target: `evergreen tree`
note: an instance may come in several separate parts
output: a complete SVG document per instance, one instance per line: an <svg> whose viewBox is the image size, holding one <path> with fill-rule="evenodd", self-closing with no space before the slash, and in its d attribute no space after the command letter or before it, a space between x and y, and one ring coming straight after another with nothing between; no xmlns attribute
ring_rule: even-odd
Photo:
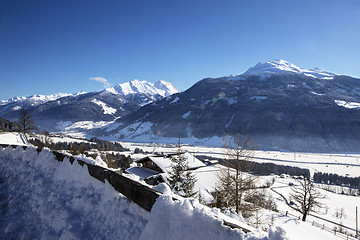
<svg viewBox="0 0 360 240"><path fill-rule="evenodd" d="M177 155L171 157L171 159L173 163L171 166L171 171L168 178L169 184L171 189L177 194L184 197L191 197L195 196L197 192L194 192L194 186L196 182L196 178L191 171L188 170L188 163L186 158L185 158L181 149L180 141L179 139L178 151Z"/></svg>

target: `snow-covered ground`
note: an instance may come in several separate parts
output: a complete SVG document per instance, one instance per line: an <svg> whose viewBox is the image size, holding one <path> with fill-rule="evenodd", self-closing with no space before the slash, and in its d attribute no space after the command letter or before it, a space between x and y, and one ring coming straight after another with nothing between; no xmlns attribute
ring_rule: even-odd
<svg viewBox="0 0 360 240"><path fill-rule="evenodd" d="M0 132L0 144L18 145L27 145L27 141L23 135L23 134L16 132Z"/></svg>
<svg viewBox="0 0 360 240"><path fill-rule="evenodd" d="M110 184L101 182L89 176L87 169L77 164L71 165L69 161L57 162L51 152L43 150L39 155L34 148L28 148L25 152L21 147L15 150L8 148L0 152L1 206L0 239L104 239L104 235L109 239L138 239L148 220L149 214L138 206L116 192Z"/></svg>
<svg viewBox="0 0 360 240"><path fill-rule="evenodd" d="M14 150L12 148L0 149L0 216L0 239L111 239L115 238L124 239L251 239L271 239L275 240L290 239L342 239L337 235L314 226L309 222L301 222L298 217L284 216L285 211L298 216L276 193L272 193L276 200L280 214L263 209L261 217L263 222L262 227L248 235L238 230L231 230L223 226L221 220L215 216L216 210L220 215L220 210L212 209L198 204L197 200L187 200L173 201L171 196L166 194L158 199L150 214L117 192L113 188L109 183L103 183L89 176L87 169L76 164L72 165L67 161L61 162L56 161L51 153L45 149L39 154L31 147L24 151L21 147ZM355 218L354 214L355 206L359 206L359 198L322 191L327 198L323 200L328 207L319 216L355 228ZM326 161L335 156L339 159L355 161L356 155L317 155L274 152L261 152L263 158L278 157L285 160L310 160ZM150 144L141 146L135 144L121 143L126 147L134 148L139 147L147 151L177 151L176 147ZM294 179L276 177L273 189L288 197L290 191L289 182ZM221 148L209 148L185 146L183 148L203 155L205 151L211 155L218 156L224 152ZM208 185L214 180L214 173L209 177L209 172L199 173L198 185ZM0 143L17 142L15 134L8 134ZM309 220L325 225L328 230L334 226L327 223L309 216ZM335 217L335 212L343 208L345 215L342 219ZM265 232L260 230L266 225ZM259 156L257 151L255 156Z"/></svg>
<svg viewBox="0 0 360 240"><path fill-rule="evenodd" d="M309 153L281 152L279 151L254 151L253 161L262 162L271 162L280 165L292 166L309 169L312 175L314 172L335 173L342 176L359 177L360 175L360 154L345 154ZM174 145L166 144L144 143L140 143L120 142L123 146L132 150L139 148L149 152L157 152L172 153L177 151L177 147ZM224 148L220 148L200 146L195 146L183 145L182 148L184 151L188 151L197 155L206 155L210 157L222 158L226 158L225 152L226 152Z"/></svg>
<svg viewBox="0 0 360 240"><path fill-rule="evenodd" d="M360 205L360 196L353 196L338 194L319 189L320 193L326 198L318 200L325 206L322 208L316 210L319 212L313 214L322 218L344 225L353 229L356 229L356 206L359 207ZM275 191L281 194L289 200L290 200L291 187L289 185L289 181L295 184L299 184L293 179L289 178L284 178L276 177L275 183L272 187ZM278 207L282 212L287 211L292 214L300 216L300 214L288 206L282 198L278 194L274 193L272 194L277 200ZM335 225L328 222L312 216L308 216L307 219L310 222L315 222L322 225L329 229L334 229ZM340 218L338 213L342 210L344 215ZM349 232L354 234L354 231L347 230Z"/></svg>
<svg viewBox="0 0 360 240"><path fill-rule="evenodd" d="M285 239L281 237L269 238L267 233L254 231L248 235L239 230L232 230L222 225L222 221L207 212L207 207L196 207L196 199L191 204L189 200L173 201L171 196L160 197L150 214L115 191L109 183L103 183L90 176L86 168L76 164L71 165L69 161L57 162L50 151L43 150L39 155L35 148L28 147L25 151L20 146L15 150L9 147L0 151L0 200L1 204L0 239L118 239L228 239ZM268 234L275 236L281 235L283 229L272 229Z"/></svg>

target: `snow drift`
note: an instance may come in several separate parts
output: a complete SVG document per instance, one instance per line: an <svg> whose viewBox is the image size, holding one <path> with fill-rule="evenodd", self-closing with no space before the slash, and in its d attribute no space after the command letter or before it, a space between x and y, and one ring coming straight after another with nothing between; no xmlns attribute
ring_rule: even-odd
<svg viewBox="0 0 360 240"><path fill-rule="evenodd" d="M191 204L189 200L173 201L169 195L165 195L156 202L150 214L117 192L108 182L104 183L90 176L86 168L78 164L71 165L69 161L58 162L50 151L44 150L38 153L35 148L28 147L25 151L21 146L15 149L9 147L5 149L0 148L0 216L0 239L156 239L254 239L266 239L279 240L286 239L284 230L279 228L271 229L268 234L257 232L246 234L239 230L234 230L224 227L219 219L208 213L205 207L194 207L196 200Z"/></svg>

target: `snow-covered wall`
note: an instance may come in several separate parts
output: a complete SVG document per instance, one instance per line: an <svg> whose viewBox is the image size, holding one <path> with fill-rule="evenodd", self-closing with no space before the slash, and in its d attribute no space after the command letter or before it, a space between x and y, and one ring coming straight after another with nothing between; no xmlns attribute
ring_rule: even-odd
<svg viewBox="0 0 360 240"><path fill-rule="evenodd" d="M38 154L36 149L28 147L25 151L19 146L15 151L11 148L0 149L0 200L1 204L0 239L134 239L138 239L148 220L149 213L116 192L110 184L101 182L89 175L86 165L83 167L78 164L71 165L69 161L60 162L56 161L53 154L49 151L44 150Z"/></svg>
<svg viewBox="0 0 360 240"><path fill-rule="evenodd" d="M210 214L209 209L203 206L196 206L196 199L191 202L187 200L173 201L171 196L165 195L157 200L151 212L147 212L117 192L105 179L104 183L90 176L86 165L72 164L68 161L58 162L50 150L42 150L39 154L35 148L29 147L25 150L21 147L4 149L0 147L0 239L144 239L148 240L175 239L203 239L210 240L214 239L281 240L286 239L284 231L280 228L270 229L269 233L257 232L246 234L239 230L232 230L222 225L222 221Z"/></svg>

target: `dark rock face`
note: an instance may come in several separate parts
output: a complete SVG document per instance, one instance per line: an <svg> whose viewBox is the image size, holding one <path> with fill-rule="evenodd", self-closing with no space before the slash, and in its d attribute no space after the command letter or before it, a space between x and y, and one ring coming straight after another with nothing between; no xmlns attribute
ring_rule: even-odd
<svg viewBox="0 0 360 240"><path fill-rule="evenodd" d="M330 80L319 79L297 74L276 74L264 79L258 76L244 76L242 80L231 81L226 78L204 79L193 86L185 92L179 93L145 106L117 121L122 126L107 134L113 134L135 122L152 122L151 130L154 134L160 131L164 137L176 137L180 134L184 138L191 135L197 138L207 138L213 136L222 136L224 132L231 133L241 133L246 132L252 136L259 149L274 149L298 151L347 151L360 152L360 109L344 107L339 103L350 102L360 103L360 79L343 76L336 76Z"/></svg>

